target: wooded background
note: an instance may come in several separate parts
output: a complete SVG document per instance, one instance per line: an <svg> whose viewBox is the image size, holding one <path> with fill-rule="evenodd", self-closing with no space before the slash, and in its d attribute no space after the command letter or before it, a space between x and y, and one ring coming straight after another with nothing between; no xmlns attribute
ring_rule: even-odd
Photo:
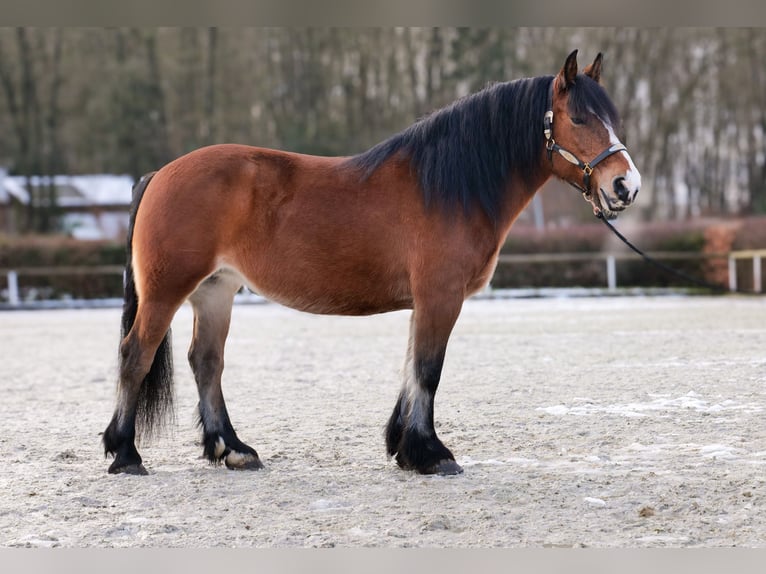
<svg viewBox="0 0 766 574"><path fill-rule="evenodd" d="M19 175L94 173L128 173L136 178L197 147L218 142L235 142L323 155L351 155L402 129L426 113L491 82L557 72L569 51L578 47L582 66L590 62L599 50L605 54L603 82L624 118L621 134L643 176L642 194L635 208L645 220L686 219L702 215L746 215L766 212L766 29L522 28L499 29L433 28L314 29L310 28L0 28L0 165ZM31 224L43 231L49 220L42 216Z"/></svg>

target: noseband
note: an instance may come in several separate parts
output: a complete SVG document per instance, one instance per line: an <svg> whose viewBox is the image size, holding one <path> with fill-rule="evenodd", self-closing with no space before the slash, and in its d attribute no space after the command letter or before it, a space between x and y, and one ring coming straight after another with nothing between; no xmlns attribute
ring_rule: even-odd
<svg viewBox="0 0 766 574"><path fill-rule="evenodd" d="M581 186L574 182L566 181L571 185L581 191L586 198L590 197L591 193L591 175L595 166L610 156L621 151L627 151L627 148L621 143L617 143L610 146L597 155L591 162L583 162L573 153L560 146L555 140L552 133L553 125L553 113L552 109L553 89L553 81L549 93L548 109L544 116L544 133L546 141L546 148L548 155L548 159L552 161L552 153L556 152L569 162L579 167L583 173L583 182Z"/></svg>

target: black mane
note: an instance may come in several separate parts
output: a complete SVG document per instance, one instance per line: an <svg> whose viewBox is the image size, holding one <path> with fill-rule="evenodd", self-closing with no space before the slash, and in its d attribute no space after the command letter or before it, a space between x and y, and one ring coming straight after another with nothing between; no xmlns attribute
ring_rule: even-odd
<svg viewBox="0 0 766 574"><path fill-rule="evenodd" d="M462 207L466 213L477 205L493 220L497 219L504 189L511 175L517 174L529 182L539 170L543 144L543 118L547 105L552 76L548 76L494 84L474 94L465 97L421 119L408 128L351 159L350 163L369 177L381 164L394 155L402 154L409 158L413 172L417 174L427 207L434 202L446 208Z"/></svg>
<svg viewBox="0 0 766 574"><path fill-rule="evenodd" d="M366 179L390 157L400 154L409 159L413 171L418 177L426 205L436 204L447 209L461 208L467 213L475 207L481 208L492 221L497 220L504 191L511 176L517 175L528 183L539 173L544 142L543 119L549 100L553 75L493 84L474 94L464 97L416 122L408 128L349 160L349 164L361 170ZM580 73L569 94L570 112L581 114L589 109L616 128L619 120L614 106L599 84Z"/></svg>

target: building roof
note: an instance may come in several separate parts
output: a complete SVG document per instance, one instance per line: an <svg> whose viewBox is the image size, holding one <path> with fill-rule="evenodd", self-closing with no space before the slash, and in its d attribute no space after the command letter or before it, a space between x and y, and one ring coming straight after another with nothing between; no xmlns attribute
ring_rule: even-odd
<svg viewBox="0 0 766 574"><path fill-rule="evenodd" d="M117 206L124 206L128 207L131 203L134 180L128 175L92 174L94 175L60 175L52 176L53 182L57 189L57 202L60 207ZM11 197L23 204L29 204L30 198L27 188L27 176L7 176L0 172L0 202L9 202ZM32 176L29 183L36 188L50 185L51 176Z"/></svg>

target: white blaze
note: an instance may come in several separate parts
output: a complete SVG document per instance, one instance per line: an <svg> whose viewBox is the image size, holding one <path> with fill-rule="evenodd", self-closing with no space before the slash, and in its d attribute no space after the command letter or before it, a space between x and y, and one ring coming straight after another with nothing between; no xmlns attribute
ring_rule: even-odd
<svg viewBox="0 0 766 574"><path fill-rule="evenodd" d="M628 170L625 175L624 185L629 190L631 202L633 200L641 185L641 176L627 151L623 150L617 153L623 153L628 162ZM620 144L622 143L616 135L611 125L605 122L602 122L608 133L610 138L610 144Z"/></svg>

